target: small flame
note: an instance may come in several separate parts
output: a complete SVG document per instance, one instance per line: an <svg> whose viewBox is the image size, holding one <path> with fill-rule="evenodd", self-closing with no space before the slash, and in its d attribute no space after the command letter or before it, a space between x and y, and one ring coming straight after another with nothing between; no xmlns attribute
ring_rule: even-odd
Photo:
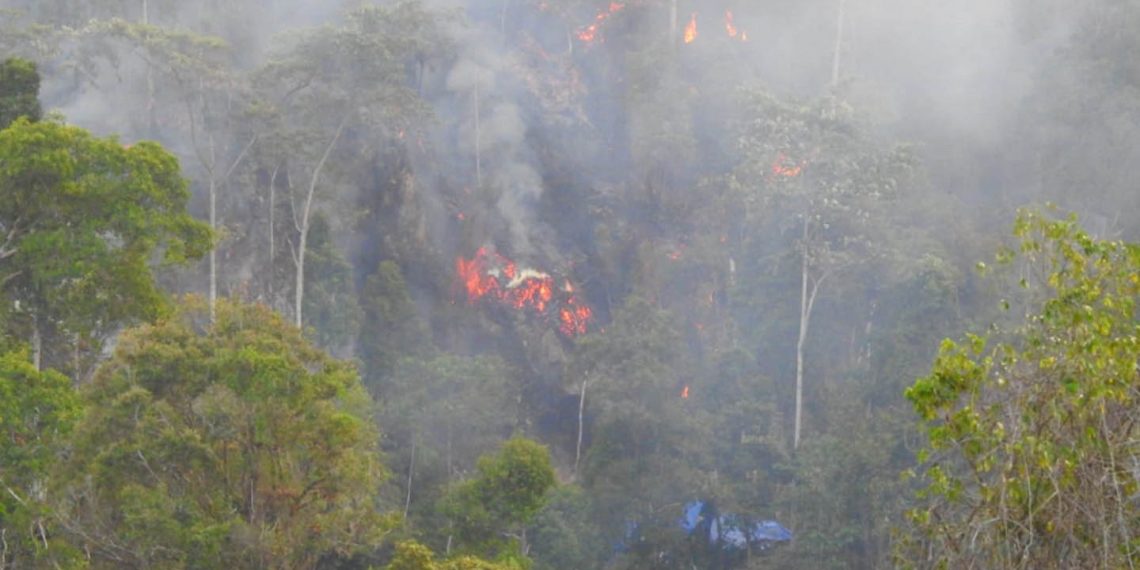
<svg viewBox="0 0 1140 570"><path fill-rule="evenodd" d="M587 332L589 322L592 316L592 310L587 306L579 303L576 297L570 297L565 306L559 309L559 330L567 336L572 336L584 334Z"/></svg>
<svg viewBox="0 0 1140 570"><path fill-rule="evenodd" d="M686 26L684 30L684 44L690 44L698 37L697 24L697 13L692 13L689 23Z"/></svg>
<svg viewBox="0 0 1140 570"><path fill-rule="evenodd" d="M771 167L771 173L773 177L779 176L787 178L795 177L800 175L804 166L807 164L807 160L797 163L789 158L781 151L777 156Z"/></svg>
<svg viewBox="0 0 1140 570"><path fill-rule="evenodd" d="M689 397L690 389L688 385L685 385L681 393L681 398L684 399L688 399Z"/></svg>
<svg viewBox="0 0 1140 570"><path fill-rule="evenodd" d="M739 32L737 28L734 23L734 16L731 10L726 10L725 15L725 23L726 31L727 35L731 38L736 38Z"/></svg>
<svg viewBox="0 0 1140 570"><path fill-rule="evenodd" d="M576 33L576 37L581 41L588 44L597 41L605 41L598 35L601 25L611 16L625 8L625 4L611 1L607 9L599 10L595 17L594 22L579 29Z"/></svg>

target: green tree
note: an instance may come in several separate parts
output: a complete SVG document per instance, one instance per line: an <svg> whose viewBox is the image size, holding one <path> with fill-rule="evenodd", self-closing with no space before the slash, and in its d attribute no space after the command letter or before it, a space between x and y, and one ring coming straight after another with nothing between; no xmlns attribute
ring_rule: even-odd
<svg viewBox="0 0 1140 570"><path fill-rule="evenodd" d="M70 553L52 524L47 484L48 476L54 469L81 410L79 398L66 377L53 371L40 372L33 367L26 353L12 352L0 356L0 540L0 568L30 568L67 566L70 559Z"/></svg>
<svg viewBox="0 0 1140 570"><path fill-rule="evenodd" d="M1140 480L1136 467L1140 389L1140 331L1135 306L1140 294L1140 246L1093 239L1073 219L1057 220L1032 212L1022 212L1015 225L1016 249L999 252L998 261L1016 267L1025 295L1010 306L1024 311L1024 321L1016 327L1000 329L989 338L970 334L961 342L945 340L928 376L919 379L905 394L922 420L930 443L919 455L920 476L915 508L908 513L914 530L900 543L900 563L909 568L1057 568L1128 567L1140 562L1140 524L1135 499Z"/></svg>
<svg viewBox="0 0 1140 570"><path fill-rule="evenodd" d="M590 498L581 488L574 486L561 486L551 492L547 505L532 519L528 535L535 570L559 570L567 568L583 569L600 568L611 553L612 545L607 542L597 526L591 519Z"/></svg>
<svg viewBox="0 0 1140 570"><path fill-rule="evenodd" d="M308 328L312 330L313 338L318 345L335 355L342 356L350 353L357 338L362 316L353 285L353 267L343 258L334 241L330 225L324 216L317 216L311 229L310 266L313 270L309 293L305 300L305 311L309 316Z"/></svg>
<svg viewBox="0 0 1140 570"><path fill-rule="evenodd" d="M155 143L141 143L127 148L113 138L99 139L83 130L51 121L35 123L22 119L0 133L0 292L16 306L9 320L9 331L31 340L34 365L40 367L47 346L49 364L65 367L82 376L87 357L100 351L103 340L124 325L158 316L165 307L165 296L156 285L151 264L156 257L169 264L203 256L211 243L209 229L185 212L189 196L176 159Z"/></svg>
<svg viewBox="0 0 1140 570"><path fill-rule="evenodd" d="M305 181L289 195L296 205L292 216L296 237L292 241L295 272L293 317L297 326L302 326L310 232L316 215L330 201L326 197L337 160L370 155L361 149L337 156L338 146L347 136L366 134L388 141L406 129L416 127L426 110L408 81L410 68L447 42L431 43L438 35L434 16L415 1L388 7L363 5L348 12L341 27L309 30L295 36L258 74L257 86L278 119L273 137L295 141L285 156L273 158L287 165L286 180L290 166Z"/></svg>
<svg viewBox="0 0 1140 570"><path fill-rule="evenodd" d="M412 299L398 264L389 260L380 263L375 273L368 277L361 295L362 323L357 344L357 353L364 365L365 374L375 383L393 371L400 358L428 352L432 346L431 339Z"/></svg>
<svg viewBox="0 0 1140 570"><path fill-rule="evenodd" d="M446 561L436 561L430 548L413 541L406 541L397 544L393 559L385 568L385 570L521 570L520 566L509 563L497 564L469 556L462 556Z"/></svg>
<svg viewBox="0 0 1140 570"><path fill-rule="evenodd" d="M405 517L424 529L442 529L446 524L434 507L463 471L469 471L482 454L490 452L513 426L513 415L504 413L511 403L507 381L511 374L500 358L494 356L473 358L442 353L401 359L391 374L380 379L369 379L369 387L375 395L380 406L379 420L386 428L385 449L393 466L399 466L402 476L393 479L403 499Z"/></svg>
<svg viewBox="0 0 1140 570"><path fill-rule="evenodd" d="M113 358L102 366L83 395L89 412L78 427L71 458L60 488L66 500L58 519L76 545L90 553L95 568L217 568L226 566L300 569L317 567L319 561L366 552L377 546L392 522L379 511L378 491L386 473L379 456L377 431L371 419L372 403L351 364L333 359L304 340L299 331L264 307L218 303L215 324L209 324L209 309L193 302L173 318L124 333Z"/></svg>
<svg viewBox="0 0 1140 570"><path fill-rule="evenodd" d="M614 533L632 516L654 510L652 506L675 500L691 489L691 465L683 458L689 419L683 411L682 389L686 379L680 339L668 313L637 297L633 297L614 315L614 320L604 333L591 334L581 340L566 375L579 389L580 410L591 412L589 416L579 413L581 424L592 416L591 439L580 460L580 481L614 517L607 521Z"/></svg>
<svg viewBox="0 0 1140 570"><path fill-rule="evenodd" d="M742 190L748 218L777 225L780 233L790 235L799 267L800 285L797 343L793 448L799 448L803 411L804 350L816 302L822 286L841 272L866 260L873 252L875 226L883 219L883 203L894 198L911 164L904 147L883 145L872 138L848 104L832 96L808 103L784 101L763 93L753 93L748 102L750 113L739 144L742 163L731 173L730 184Z"/></svg>
<svg viewBox="0 0 1140 570"><path fill-rule="evenodd" d="M165 135L187 141L190 148L183 160L194 166L192 176L207 195L209 225L212 231L220 232L219 198L236 171L250 155L250 151L260 138L262 125L247 122L250 93L244 76L231 68L232 58L226 43L219 38L199 35L180 29L171 29L150 25L144 15L141 23L131 23L118 18L91 23L83 29L83 41L93 46L104 45L118 74L126 65L120 60L138 56L146 66L145 78L137 78L136 91L145 91L145 113L138 113L138 119L147 123L134 125L132 130L154 137ZM208 285L210 304L216 303L219 288L218 251L217 246L209 251ZM170 116L185 117L179 121L169 121Z"/></svg>
<svg viewBox="0 0 1140 570"><path fill-rule="evenodd" d="M466 549L485 554L497 554L511 558L512 546L502 544L502 536L511 536L523 558L528 550L526 526L547 502L547 492L557 484L548 449L534 441L520 437L515 437L503 443L496 455L480 457L475 476L454 489L445 501L444 507L455 524L460 545Z"/></svg>
<svg viewBox="0 0 1140 570"><path fill-rule="evenodd" d="M42 114L42 110L38 99L40 84L40 77L34 63L23 59L13 58L0 62L0 130L6 128L22 116L34 121L39 120Z"/></svg>

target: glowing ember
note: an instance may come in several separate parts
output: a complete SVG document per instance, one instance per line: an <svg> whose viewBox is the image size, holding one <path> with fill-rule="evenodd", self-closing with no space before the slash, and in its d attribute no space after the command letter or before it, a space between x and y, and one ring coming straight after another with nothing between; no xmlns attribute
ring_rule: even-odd
<svg viewBox="0 0 1140 570"><path fill-rule="evenodd" d="M771 167L771 173L773 177L778 177L792 178L800 175L804 166L807 164L807 160L797 163L789 158L783 153L779 153L776 158Z"/></svg>
<svg viewBox="0 0 1140 570"><path fill-rule="evenodd" d="M604 41L599 35L601 25L611 16L624 9L625 4L615 2L611 2L607 9L600 10L595 17L594 22L587 26L580 28L576 33L576 37L581 41L585 43L592 43L596 41Z"/></svg>
<svg viewBox="0 0 1140 570"><path fill-rule="evenodd" d="M734 15L730 10L726 10L725 15L725 23L726 31L727 35L731 38L736 38L739 34L738 30L734 24Z"/></svg>
<svg viewBox="0 0 1140 570"><path fill-rule="evenodd" d="M457 258L455 263L457 280L457 288L461 286L470 305L486 299L518 310L528 310L540 315L546 315L553 305L558 305L559 330L567 336L586 334L593 311L575 295L573 286L568 282L563 290L565 294L555 301L554 278L547 273L527 268L520 269L515 262L499 254L488 252L486 248L480 248L472 259Z"/></svg>
<svg viewBox="0 0 1140 570"><path fill-rule="evenodd" d="M689 398L689 395L690 389L688 385L685 385L681 393L681 399L685 399Z"/></svg>
<svg viewBox="0 0 1140 570"><path fill-rule="evenodd" d="M693 42L698 37L697 24L697 13L693 13L689 22L684 29L684 43L689 44Z"/></svg>

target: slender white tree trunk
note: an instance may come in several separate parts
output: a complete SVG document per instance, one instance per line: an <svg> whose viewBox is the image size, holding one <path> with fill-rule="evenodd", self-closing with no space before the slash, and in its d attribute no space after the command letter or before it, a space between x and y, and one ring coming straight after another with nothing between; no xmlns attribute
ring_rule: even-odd
<svg viewBox="0 0 1140 570"><path fill-rule="evenodd" d="M294 220L299 234L298 244L294 257L296 272L294 309L295 325L299 328L303 328L303 312L302 314L305 277L305 260L307 248L307 237L312 215L315 194L322 171L331 153L342 134L348 120L348 114L341 121L333 137L326 147L322 156L313 171L303 208L300 221Z"/></svg>
<svg viewBox="0 0 1140 570"><path fill-rule="evenodd" d="M801 254L801 298L799 331L796 348L796 378L794 424L793 449L798 449L801 435L803 378L803 349L808 327L807 316L808 266L808 255L806 248ZM807 233L805 221L805 235Z"/></svg>
<svg viewBox="0 0 1140 570"><path fill-rule="evenodd" d="M217 290L217 246L210 248L209 259L209 310L211 323L215 322L216 312ZM216 211L216 194L217 182L211 175L209 185L209 222L212 231L216 232L217 228Z"/></svg>
<svg viewBox="0 0 1140 570"><path fill-rule="evenodd" d="M473 100L475 123L475 134L474 139L476 175L477 186L482 186L481 155L481 122L480 105L479 82L481 78L477 78L473 94Z"/></svg>
<svg viewBox="0 0 1140 570"><path fill-rule="evenodd" d="M300 235L296 252L294 256L295 268L295 293L294 306L295 326L302 329L303 325L302 305L304 292L304 280L305 276L304 272L307 242L308 223L306 214L306 221L300 231Z"/></svg>
<svg viewBox="0 0 1140 570"><path fill-rule="evenodd" d="M405 504L403 514L404 519L407 518L410 508L410 504L412 493L416 447L416 440L413 434L407 478L407 488Z"/></svg>
<svg viewBox="0 0 1140 570"><path fill-rule="evenodd" d="M678 30L678 4L677 0L672 0L670 8L669 32L670 44L672 45L676 45L678 36L677 34Z"/></svg>
<svg viewBox="0 0 1140 570"><path fill-rule="evenodd" d="M504 0L501 7L500 20L500 34L503 38L505 42L506 39L505 32L505 26L507 14L510 2L510 0Z"/></svg>
<svg viewBox="0 0 1140 570"><path fill-rule="evenodd" d="M39 372L42 368L42 338L39 324L37 316L32 318L32 338L33 360L34 368Z"/></svg>
<svg viewBox="0 0 1140 570"><path fill-rule="evenodd" d="M808 241L810 234L810 215L805 215L801 244L801 298L799 331L796 347L796 377L793 449L798 449L801 439L803 390L804 362L804 349L814 305L819 289L826 277L826 273L821 274L818 278L813 279L811 274L810 253L808 246Z"/></svg>
<svg viewBox="0 0 1140 570"><path fill-rule="evenodd" d="M846 0L839 0L837 23L833 55L831 83L832 88L837 86L840 78L840 69L842 46L844 30Z"/></svg>
<svg viewBox="0 0 1140 570"><path fill-rule="evenodd" d="M584 416L584 402L589 378L588 374L583 380L581 388L578 415L578 429L576 451L573 474L576 478L578 475L583 437L584 426L583 422Z"/></svg>
<svg viewBox="0 0 1140 570"><path fill-rule="evenodd" d="M280 163L274 167L271 175L269 185L268 228L268 238L269 252L267 270L267 288L270 307L276 307L274 288L274 279L275 273L274 269L276 256L275 234L276 186L276 181L280 167Z"/></svg>

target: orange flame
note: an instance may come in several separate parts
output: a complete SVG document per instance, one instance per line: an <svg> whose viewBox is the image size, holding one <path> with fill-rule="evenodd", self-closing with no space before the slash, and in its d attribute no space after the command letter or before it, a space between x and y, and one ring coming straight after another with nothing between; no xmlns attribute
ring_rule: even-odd
<svg viewBox="0 0 1140 570"><path fill-rule="evenodd" d="M541 315L547 314L549 308L555 303L554 278L547 273L527 268L520 269L515 262L501 255L488 252L486 248L480 248L472 259L457 258L455 263L458 286L465 291L469 305L485 299L520 310L528 310ZM573 286L567 282L558 312L559 330L567 336L586 334L593 311L575 295Z"/></svg>
<svg viewBox="0 0 1140 570"><path fill-rule="evenodd" d="M795 177L800 175L804 166L806 166L807 161L802 161L798 164L781 152L777 156L771 167L771 173L773 177L780 176L787 178Z"/></svg>
<svg viewBox="0 0 1140 570"><path fill-rule="evenodd" d="M698 37L697 24L697 13L692 13L691 18L684 30L684 43L689 44L693 42Z"/></svg>
<svg viewBox="0 0 1140 570"><path fill-rule="evenodd" d="M592 309L585 305L579 303L576 297L570 297L565 306L559 309L559 330L567 336L572 336L584 334L587 332L589 322L592 316Z"/></svg>
<svg viewBox="0 0 1140 570"><path fill-rule="evenodd" d="M624 9L625 4L611 1L607 9L600 10L595 17L594 22L579 29L576 33L576 37L581 41L585 43L592 43L596 40L603 41L599 36L600 26L611 16Z"/></svg>
<svg viewBox="0 0 1140 570"><path fill-rule="evenodd" d="M725 26L727 35L731 38L736 38L738 35L738 30L734 24L734 16L731 10L726 10L725 15Z"/></svg>
<svg viewBox="0 0 1140 570"><path fill-rule="evenodd" d="M690 389L688 385L685 385L681 393L681 399L685 399L689 398L689 395Z"/></svg>

